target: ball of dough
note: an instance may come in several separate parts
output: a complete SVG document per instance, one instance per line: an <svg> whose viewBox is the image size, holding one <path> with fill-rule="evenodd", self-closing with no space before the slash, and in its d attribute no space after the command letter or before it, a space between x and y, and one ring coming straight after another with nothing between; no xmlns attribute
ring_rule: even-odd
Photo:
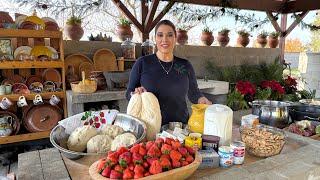
<svg viewBox="0 0 320 180"><path fill-rule="evenodd" d="M67 145L68 149L73 151L82 152L86 149L87 145L87 142L93 137L97 135L97 132L95 128L91 126L87 125L81 127L79 127L74 130L71 134L68 139Z"/></svg>
<svg viewBox="0 0 320 180"><path fill-rule="evenodd" d="M111 150L114 151L118 149L120 147L126 147L131 145L135 143L137 139L136 138L132 133L126 133L119 135L115 137L115 138L112 142L111 146Z"/></svg>
<svg viewBox="0 0 320 180"><path fill-rule="evenodd" d="M101 130L101 134L107 135L111 137L113 139L117 136L123 133L124 131L122 127L115 125L107 125Z"/></svg>
<svg viewBox="0 0 320 180"><path fill-rule="evenodd" d="M99 153L108 152L110 150L112 141L113 139L107 135L96 135L89 140L87 144L87 152L90 153Z"/></svg>

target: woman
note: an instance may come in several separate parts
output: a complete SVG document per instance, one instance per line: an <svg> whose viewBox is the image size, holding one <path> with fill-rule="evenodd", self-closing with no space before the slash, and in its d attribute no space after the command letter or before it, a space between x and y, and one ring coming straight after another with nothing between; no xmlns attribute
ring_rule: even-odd
<svg viewBox="0 0 320 180"><path fill-rule="evenodd" d="M173 55L174 47L176 43L176 32L174 24L168 20L162 20L155 26L155 35L157 50L156 54L145 56L138 59L134 65L131 71L129 82L126 94L128 101L134 93L152 92L158 99L160 106L162 118L162 125L167 124L170 122L180 122L187 123L189 116L186 101L187 94L189 99L192 103L207 104L212 104L209 100L202 95L198 88L198 87L194 71L192 65L187 60L179 58Z"/></svg>

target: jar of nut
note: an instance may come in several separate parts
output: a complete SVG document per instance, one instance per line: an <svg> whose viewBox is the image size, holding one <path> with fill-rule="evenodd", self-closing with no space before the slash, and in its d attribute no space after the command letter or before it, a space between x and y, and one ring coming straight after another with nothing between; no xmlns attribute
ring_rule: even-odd
<svg viewBox="0 0 320 180"><path fill-rule="evenodd" d="M144 56L149 55L154 53L154 47L155 47L153 42L148 39L144 42L143 42L141 46L142 50L142 56Z"/></svg>
<svg viewBox="0 0 320 180"><path fill-rule="evenodd" d="M126 59L133 59L137 58L135 56L135 43L130 40L132 39L128 38L121 44L122 56Z"/></svg>

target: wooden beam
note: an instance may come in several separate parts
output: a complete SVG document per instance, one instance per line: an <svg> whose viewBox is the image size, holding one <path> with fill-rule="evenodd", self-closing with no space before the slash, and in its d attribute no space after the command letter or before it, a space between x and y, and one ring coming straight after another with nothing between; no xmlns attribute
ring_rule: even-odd
<svg viewBox="0 0 320 180"><path fill-rule="evenodd" d="M147 27L148 31L150 32L156 25L165 15L171 8L175 3L175 1L173 0L171 0L165 7L158 15L154 20L151 25Z"/></svg>
<svg viewBox="0 0 320 180"><path fill-rule="evenodd" d="M273 26L277 32L282 32L282 31L278 23L277 22L277 21L272 14L272 12L268 11L266 13Z"/></svg>
<svg viewBox="0 0 320 180"><path fill-rule="evenodd" d="M145 23L148 12L148 0L141 0L141 23L143 26L143 31L141 32L142 42L143 42L147 39L149 39L149 32L147 32L147 30L145 26Z"/></svg>
<svg viewBox="0 0 320 180"><path fill-rule="evenodd" d="M152 3L150 11L149 11L147 16L146 19L144 26L146 27L150 26L150 25L152 22L154 18L156 10L157 10L159 3L160 0L155 0L153 1L152 2Z"/></svg>
<svg viewBox="0 0 320 180"><path fill-rule="evenodd" d="M126 7L121 1L122 0L112 0L119 10L130 20L131 20L131 21L136 27L140 32L143 32L143 27L138 21Z"/></svg>
<svg viewBox="0 0 320 180"><path fill-rule="evenodd" d="M304 11L306 12L302 12L299 16L300 16L300 19L296 19L289 27L284 33L284 36L287 37L290 33L302 20L308 13L310 11Z"/></svg>
<svg viewBox="0 0 320 180"><path fill-rule="evenodd" d="M303 12L308 11L320 9L320 1L318 0L297 0L293 1L288 1L284 10L283 9L283 13Z"/></svg>
<svg viewBox="0 0 320 180"><path fill-rule="evenodd" d="M285 37L286 39L284 32L286 31L287 23L287 14L281 14L281 31L282 33L280 35L280 40L279 44L280 52L280 59L283 64L285 62L284 58L285 48Z"/></svg>

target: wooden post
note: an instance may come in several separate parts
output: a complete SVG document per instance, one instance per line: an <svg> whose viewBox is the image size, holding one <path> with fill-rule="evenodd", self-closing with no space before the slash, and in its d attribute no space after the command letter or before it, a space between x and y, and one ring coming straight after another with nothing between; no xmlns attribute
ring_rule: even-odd
<svg viewBox="0 0 320 180"><path fill-rule="evenodd" d="M285 40L286 36L285 36L287 24L287 14L281 14L281 26L280 24L281 28L280 40L279 44L280 52L280 58L282 63L284 63L284 59L285 45Z"/></svg>
<svg viewBox="0 0 320 180"><path fill-rule="evenodd" d="M143 42L147 39L149 39L149 33L146 28L146 20L148 12L148 1L146 0L141 0L141 23L143 26L143 31L141 32L142 42Z"/></svg>

